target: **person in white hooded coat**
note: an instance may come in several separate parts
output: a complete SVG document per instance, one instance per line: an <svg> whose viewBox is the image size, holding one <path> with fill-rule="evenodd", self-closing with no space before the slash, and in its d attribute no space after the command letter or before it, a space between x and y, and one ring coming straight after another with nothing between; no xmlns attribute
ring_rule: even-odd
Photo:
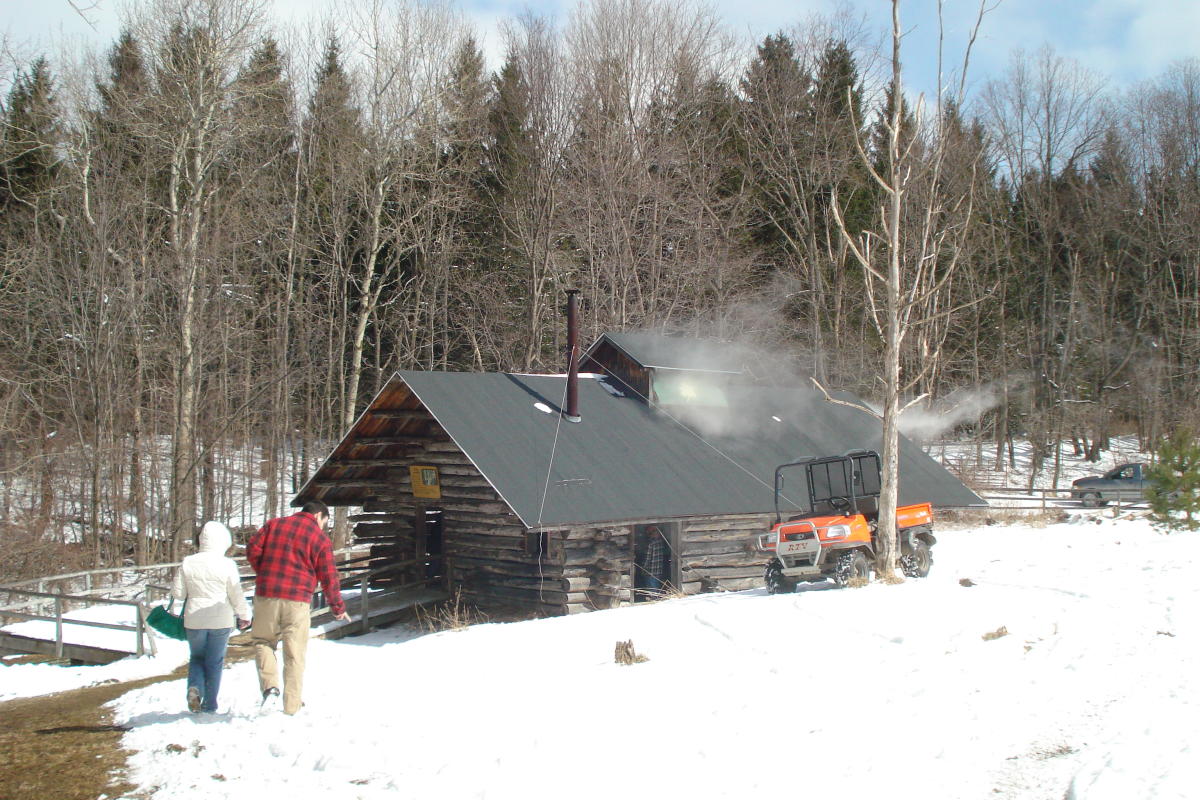
<svg viewBox="0 0 1200 800"><path fill-rule="evenodd" d="M187 704L192 712L215 712L228 640L236 623L239 628L249 627L250 613L240 582L236 563L225 555L233 541L228 528L220 522L208 521L202 528L199 539L199 551L184 559L174 578L173 589L174 598L185 600L184 622L191 655L189 665L187 685Z"/></svg>

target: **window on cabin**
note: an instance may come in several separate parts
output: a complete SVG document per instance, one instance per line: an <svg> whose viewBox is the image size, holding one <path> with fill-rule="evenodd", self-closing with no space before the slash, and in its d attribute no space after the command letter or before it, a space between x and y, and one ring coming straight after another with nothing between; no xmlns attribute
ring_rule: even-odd
<svg viewBox="0 0 1200 800"><path fill-rule="evenodd" d="M719 408L728 407L728 400L725 392L724 381L719 377L702 373L682 371L656 371L653 378L653 390L657 402L663 405L690 406L699 406Z"/></svg>

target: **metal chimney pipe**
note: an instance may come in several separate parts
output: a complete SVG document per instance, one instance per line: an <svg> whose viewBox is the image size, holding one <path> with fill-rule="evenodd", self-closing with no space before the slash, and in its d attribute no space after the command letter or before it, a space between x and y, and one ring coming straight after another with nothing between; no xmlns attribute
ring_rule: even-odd
<svg viewBox="0 0 1200 800"><path fill-rule="evenodd" d="M568 368L566 409L565 418L571 422L580 422L578 399L578 381L579 359L577 304L578 289L567 289L567 334Z"/></svg>

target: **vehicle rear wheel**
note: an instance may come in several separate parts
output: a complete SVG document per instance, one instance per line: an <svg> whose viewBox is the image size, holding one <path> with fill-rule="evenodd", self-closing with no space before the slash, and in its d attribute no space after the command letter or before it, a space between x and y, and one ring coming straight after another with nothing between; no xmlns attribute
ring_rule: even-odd
<svg viewBox="0 0 1200 800"><path fill-rule="evenodd" d="M795 591L797 584L796 579L785 576L782 572L782 566L778 560L773 560L767 565L764 576L767 589L769 594L790 593Z"/></svg>
<svg viewBox="0 0 1200 800"><path fill-rule="evenodd" d="M1098 507L1104 504L1099 493L1097 492L1086 492L1081 495L1081 502L1084 507L1093 508Z"/></svg>
<svg viewBox="0 0 1200 800"><path fill-rule="evenodd" d="M913 543L911 555L902 558L902 568L906 577L925 578L928 574L932 565L931 549L926 542L918 540Z"/></svg>
<svg viewBox="0 0 1200 800"><path fill-rule="evenodd" d="M859 549L840 555L833 578L836 584L844 587L850 585L864 585L869 582L870 574L870 566L865 554Z"/></svg>

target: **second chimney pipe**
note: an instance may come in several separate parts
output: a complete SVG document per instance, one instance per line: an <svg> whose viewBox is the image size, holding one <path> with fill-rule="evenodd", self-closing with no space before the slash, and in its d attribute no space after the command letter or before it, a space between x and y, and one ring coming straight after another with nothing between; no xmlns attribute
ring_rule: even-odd
<svg viewBox="0 0 1200 800"><path fill-rule="evenodd" d="M567 335L568 367L566 409L566 419L571 422L580 422L578 399L578 382L579 360L577 308L577 296L580 290L574 289L567 289Z"/></svg>

